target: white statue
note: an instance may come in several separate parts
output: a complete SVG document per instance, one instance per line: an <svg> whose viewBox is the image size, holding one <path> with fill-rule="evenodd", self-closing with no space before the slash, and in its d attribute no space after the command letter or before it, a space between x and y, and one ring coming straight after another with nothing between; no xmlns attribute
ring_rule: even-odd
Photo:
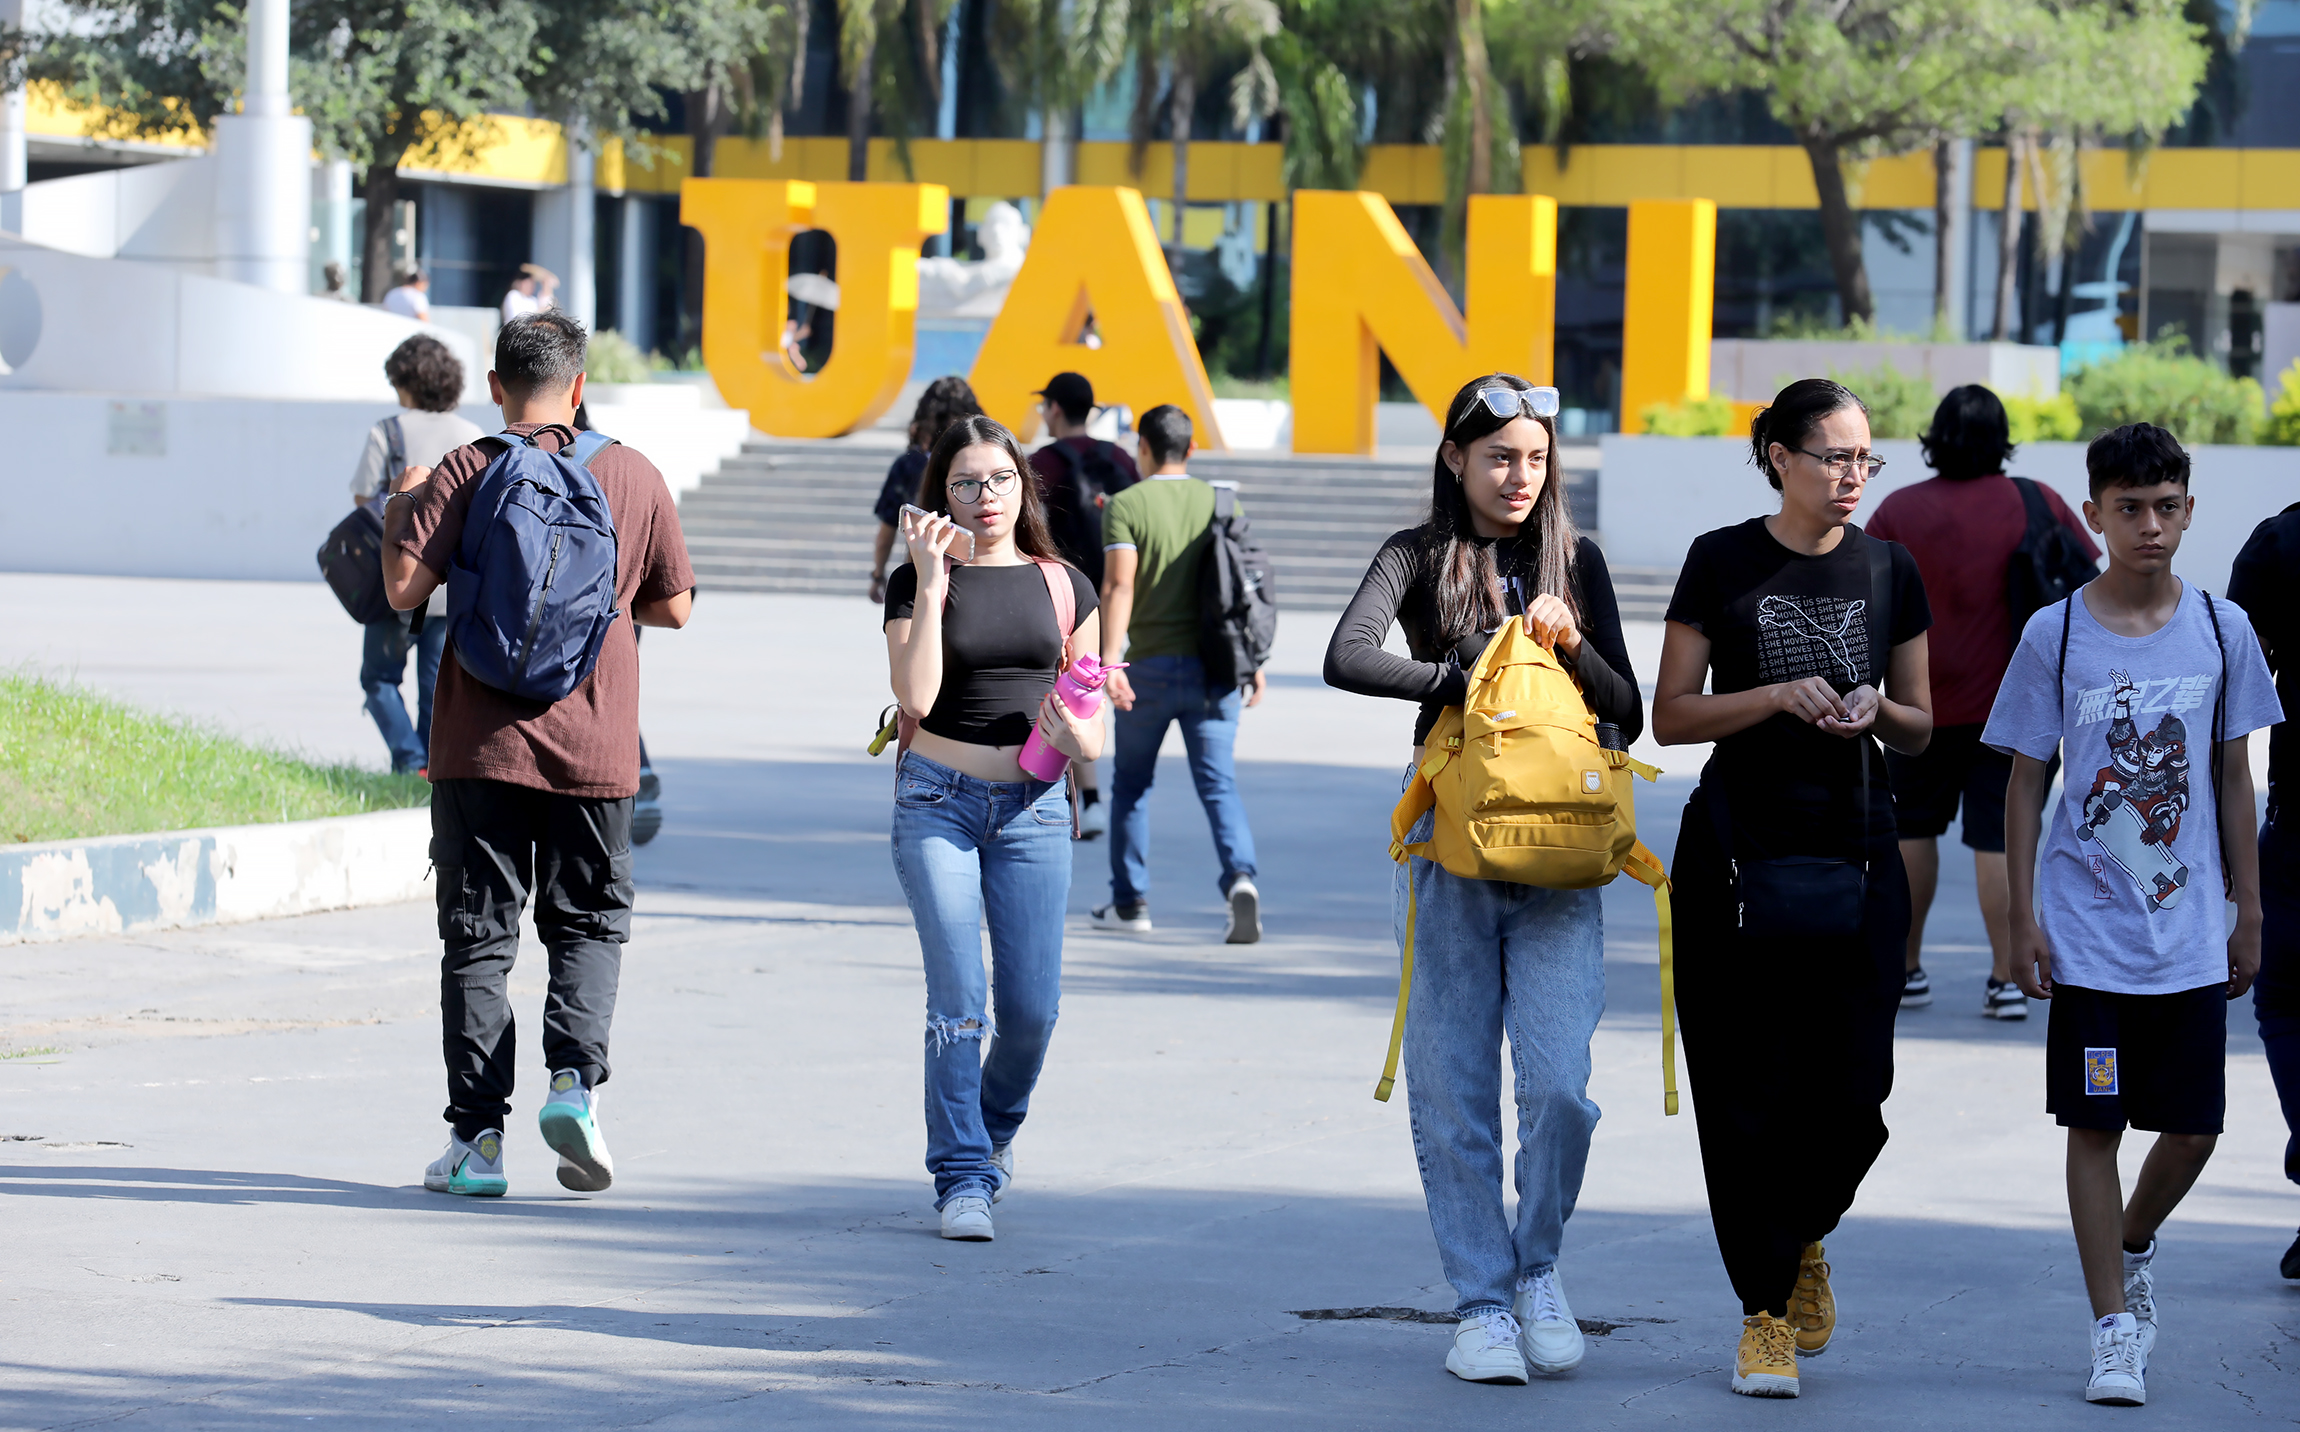
<svg viewBox="0 0 2300 1432"><path fill-rule="evenodd" d="M1015 205L1002 201L990 205L976 229L976 240L986 257L979 262L936 257L919 260L920 316L932 318L995 318L1022 264L1032 234Z"/></svg>

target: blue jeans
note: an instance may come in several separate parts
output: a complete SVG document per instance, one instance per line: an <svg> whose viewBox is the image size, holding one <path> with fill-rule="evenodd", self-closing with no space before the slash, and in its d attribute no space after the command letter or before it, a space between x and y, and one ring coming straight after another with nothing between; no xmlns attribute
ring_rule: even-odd
<svg viewBox="0 0 2300 1432"><path fill-rule="evenodd" d="M1000 1180L991 1151L1012 1139L1024 1120L1058 1014L1062 944L1072 865L1069 804L1062 782L983 782L913 752L902 758L893 819L893 860L921 942L927 987L925 1054L926 1165L936 1181L937 1208L962 1193L988 1197ZM991 944L990 979L986 980L979 933L987 913Z"/></svg>
<svg viewBox="0 0 2300 1432"><path fill-rule="evenodd" d="M388 748L394 772L413 772L428 764L428 743L436 681L446 638L446 623L443 617L428 617L421 635L411 639L404 614L365 624L361 680L366 706ZM410 648L416 649L418 718L411 726L401 690Z"/></svg>
<svg viewBox="0 0 2300 1432"><path fill-rule="evenodd" d="M1443 1268L1463 1317L1510 1307L1518 1280L1553 1268L1580 1189L1600 1109L1587 1096L1591 1039L1604 1008L1602 893L1461 878L1417 856L1394 877L1394 922L1402 948L1409 874L1415 901L1415 957L1403 1049L1409 1113L1418 1165ZM1503 1206L1499 1045L1506 1034L1514 1069L1519 1145L1514 1172L1519 1207L1513 1233Z"/></svg>
<svg viewBox="0 0 2300 1432"><path fill-rule="evenodd" d="M1145 901L1149 893L1149 813L1144 801L1154 782L1158 753L1170 723L1180 722L1194 785L1208 817L1222 870L1220 887L1225 896L1236 877L1256 874L1254 843L1235 780L1233 753L1242 698L1238 690L1209 691L1198 657L1160 656L1133 661L1126 672L1135 696L1132 710L1117 710L1110 849L1113 898L1120 905Z"/></svg>

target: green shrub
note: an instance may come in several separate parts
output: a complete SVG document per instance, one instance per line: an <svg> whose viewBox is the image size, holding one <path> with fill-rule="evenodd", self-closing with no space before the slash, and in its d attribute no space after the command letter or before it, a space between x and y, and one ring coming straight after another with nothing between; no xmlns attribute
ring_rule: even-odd
<svg viewBox="0 0 2300 1432"><path fill-rule="evenodd" d="M1889 364L1881 364L1875 368L1842 372L1832 369L1829 376L1858 395L1868 407L1870 428L1873 439L1904 439L1920 437L1929 425L1937 402L1931 382L1924 377L1906 374Z"/></svg>
<svg viewBox="0 0 2300 1432"><path fill-rule="evenodd" d="M2300 360L2296 360L2280 377L2281 391L2270 409L2267 421L2261 432L2261 442L2278 445L2300 445Z"/></svg>
<svg viewBox="0 0 2300 1432"><path fill-rule="evenodd" d="M591 334L586 364L587 380L594 383L642 383L652 381L653 370L648 356L620 332L608 328Z"/></svg>
<svg viewBox="0 0 2300 1432"><path fill-rule="evenodd" d="M1734 433L1733 402L1721 396L1647 405L1640 414L1644 432L1648 435L1678 437L1727 436Z"/></svg>
<svg viewBox="0 0 2300 1432"><path fill-rule="evenodd" d="M2257 381L2231 377L2212 364L2188 354L2186 338L2173 333L2152 343L2132 345L2114 357L2088 366L2067 379L2064 388L2077 406L2083 433L2093 434L2143 420L2163 427L2184 444L2248 444L2256 441L2262 422L2263 394Z"/></svg>
<svg viewBox="0 0 2300 1432"><path fill-rule="evenodd" d="M2011 441L2017 445L2046 441L2070 441L2081 437L2083 426L2074 398L2066 391L2049 398L2040 398L1999 394L2009 419Z"/></svg>

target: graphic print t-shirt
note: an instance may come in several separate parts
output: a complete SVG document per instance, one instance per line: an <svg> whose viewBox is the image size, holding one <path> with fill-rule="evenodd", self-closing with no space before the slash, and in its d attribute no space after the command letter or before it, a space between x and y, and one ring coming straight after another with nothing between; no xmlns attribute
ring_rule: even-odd
<svg viewBox="0 0 2300 1432"><path fill-rule="evenodd" d="M1865 684L1882 690L1885 673L1876 669L1870 623L1886 621L1888 651L1928 630L1932 619L1914 558L1899 544L1883 543L1890 557L1890 611L1873 614L1869 548L1875 541L1851 523L1830 553L1802 556L1774 540L1761 518L1702 535L1690 548L1666 617L1700 631L1711 641L1711 692L1721 694L1820 676L1840 695ZM1821 731L1791 715L1782 712L1718 742L1703 781L1726 793L1740 854L1745 858L1856 855L1859 808L1856 781L1867 751L1869 838L1889 840L1894 830L1890 789L1881 755L1867 739L1859 742Z"/></svg>
<svg viewBox="0 0 2300 1432"><path fill-rule="evenodd" d="M2214 712L2225 670L2227 695L2219 739L2232 739L2281 721L2282 712L2263 656L2240 607L2213 598L2221 634L2218 650L2202 590L2188 583L2172 619L2150 636L2130 639L2103 628L2081 597L2045 608L2029 619L1981 739L1992 747L2044 760L2060 746L2064 765L2062 802L2049 821L2039 880L2042 925L2053 949L2055 982L2135 995L2173 993L2223 982L2227 976L2222 865L2211 772ZM2069 618L2066 676L2057 681L2063 613Z"/></svg>

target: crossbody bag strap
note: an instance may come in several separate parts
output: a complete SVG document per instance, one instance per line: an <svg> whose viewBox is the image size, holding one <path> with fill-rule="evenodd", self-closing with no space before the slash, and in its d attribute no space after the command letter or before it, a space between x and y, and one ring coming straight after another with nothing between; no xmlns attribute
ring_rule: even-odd
<svg viewBox="0 0 2300 1432"><path fill-rule="evenodd" d="M2212 720L2209 745L2210 785L2214 799L2213 815L2225 883L2229 879L2224 827L2221 822L2222 777L2220 746L2224 738L2229 661L2211 592L2199 587L2214 636L2215 645L2221 661L2221 671Z"/></svg>

